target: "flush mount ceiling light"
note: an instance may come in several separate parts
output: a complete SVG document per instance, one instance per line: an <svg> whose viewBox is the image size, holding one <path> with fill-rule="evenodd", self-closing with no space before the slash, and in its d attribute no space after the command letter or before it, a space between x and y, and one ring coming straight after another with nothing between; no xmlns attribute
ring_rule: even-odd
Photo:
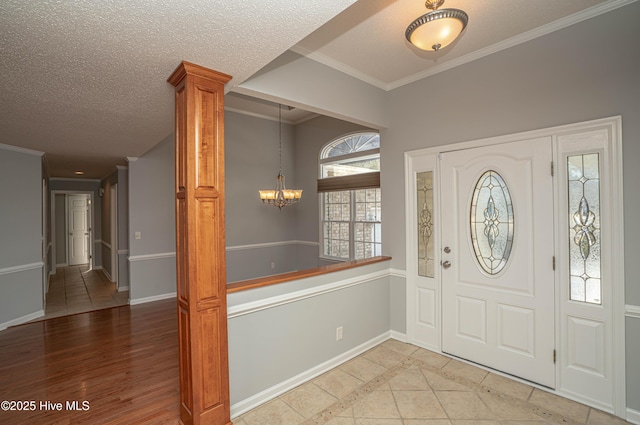
<svg viewBox="0 0 640 425"><path fill-rule="evenodd" d="M285 178L282 172L282 110L282 105L279 105L279 154L280 170L276 180L276 188L272 190L259 190L260 198L263 203L276 206L280 209L285 206L291 205L298 202L301 198L302 194L302 190L290 189L286 189L285 184Z"/></svg>
<svg viewBox="0 0 640 425"><path fill-rule="evenodd" d="M425 7L433 11L421 16L413 21L406 29L405 34L408 41L420 49L430 51L437 51L453 42L465 28L468 22L468 16L464 11L457 9L438 9L444 2L444 0L426 0Z"/></svg>

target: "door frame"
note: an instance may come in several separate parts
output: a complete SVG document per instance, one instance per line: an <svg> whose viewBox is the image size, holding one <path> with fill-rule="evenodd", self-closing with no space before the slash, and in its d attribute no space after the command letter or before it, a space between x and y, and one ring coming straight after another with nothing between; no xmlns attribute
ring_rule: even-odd
<svg viewBox="0 0 640 425"><path fill-rule="evenodd" d="M434 180L433 219L433 235L435 243L434 264L440 264L441 227L440 218L441 203L438 195L440 174L439 154L443 152L488 146L543 137L552 137L554 165L558 163L558 135L587 131L606 127L611 133L608 172L609 183L606 187L610 192L611 205L609 209L611 240L615 240L608 257L608 268L612 286L611 343L611 355L608 360L612 378L614 399L611 406L604 406L591 399L569 391L563 391L564 383L560 380L563 361L556 362L556 384L554 390L528 383L539 388L615 414L620 417L626 417L625 358L624 241L621 116L617 116L590 121L434 147L404 152L405 188L406 318L407 342L441 353L442 343L442 280L439 266L435 268L433 283L434 302L431 307L435 321L427 340L421 340L417 333L416 279L418 267L416 210L416 173L424 171L433 171ZM560 292L567 277L559 275L562 267L555 267L556 282L555 297L556 301L555 342L556 348L562 347L561 323L565 318L566 312L562 309ZM557 221L564 212L559 210L558 190L554 194L554 213ZM561 232L565 231L555 224L554 229L556 245L561 239ZM554 188L559 184L557 177L554 182ZM561 251L554 247L557 256Z"/></svg>
<svg viewBox="0 0 640 425"><path fill-rule="evenodd" d="M117 200L118 194L118 187L117 183L110 186L110 195L109 199L110 205L110 244L111 268L110 273L112 281L116 283L116 288L119 288L118 277L118 273L119 269L118 264L118 204Z"/></svg>
<svg viewBox="0 0 640 425"><path fill-rule="evenodd" d="M89 265L90 269L94 268L94 255L95 234L94 230L95 220L95 214L94 193L90 191L56 190L50 190L50 195L51 230L50 228L52 245L51 254L52 261L51 274L55 275L57 270L56 251L58 248L55 243L56 239L56 230L55 221L56 217L55 212L55 195L65 195L65 235L68 234L68 195L88 195L91 203L89 210L91 224L91 228L89 240L89 248L90 252ZM68 251L65 255L65 264L68 265Z"/></svg>

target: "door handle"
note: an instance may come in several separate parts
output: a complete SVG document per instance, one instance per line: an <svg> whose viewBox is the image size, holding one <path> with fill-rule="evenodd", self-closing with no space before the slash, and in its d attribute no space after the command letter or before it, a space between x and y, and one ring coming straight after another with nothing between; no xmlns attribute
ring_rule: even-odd
<svg viewBox="0 0 640 425"><path fill-rule="evenodd" d="M442 267L445 269L447 269L451 267L451 262L447 260L447 261L442 262Z"/></svg>

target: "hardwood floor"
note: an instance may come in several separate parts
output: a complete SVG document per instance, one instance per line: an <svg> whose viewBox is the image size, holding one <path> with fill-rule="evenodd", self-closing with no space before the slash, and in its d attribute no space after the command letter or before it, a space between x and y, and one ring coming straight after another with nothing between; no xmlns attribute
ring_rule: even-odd
<svg viewBox="0 0 640 425"><path fill-rule="evenodd" d="M28 406L32 411L0 411L0 424L147 424L177 423L179 416L179 398L176 300L172 299L135 306L118 307L17 326L0 332L0 399L34 403ZM48 402L62 404L61 411L47 410L40 404ZM68 410L67 403L79 402L77 408L89 407L85 410Z"/></svg>
<svg viewBox="0 0 640 425"><path fill-rule="evenodd" d="M73 424L177 424L179 419L178 343L176 299L138 305L118 307L20 325L0 332L0 401L14 401L33 410L20 411L0 410L0 424L58 425ZM475 424L582 425L624 425L625 421L589 407L428 350L390 339L308 382L234 419L234 425L383 425L463 425ZM51 410L58 402L61 410Z"/></svg>

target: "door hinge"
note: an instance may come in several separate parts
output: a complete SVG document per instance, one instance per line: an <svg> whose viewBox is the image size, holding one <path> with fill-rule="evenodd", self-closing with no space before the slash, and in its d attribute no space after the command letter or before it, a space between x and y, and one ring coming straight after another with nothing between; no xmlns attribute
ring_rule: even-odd
<svg viewBox="0 0 640 425"><path fill-rule="evenodd" d="M556 260L554 255L552 258L552 268L555 272L556 266Z"/></svg>
<svg viewBox="0 0 640 425"><path fill-rule="evenodd" d="M554 163L552 160L550 166L551 175L553 178L554 174Z"/></svg>
<svg viewBox="0 0 640 425"><path fill-rule="evenodd" d="M556 364L557 354L555 348L553 351L553 363Z"/></svg>

